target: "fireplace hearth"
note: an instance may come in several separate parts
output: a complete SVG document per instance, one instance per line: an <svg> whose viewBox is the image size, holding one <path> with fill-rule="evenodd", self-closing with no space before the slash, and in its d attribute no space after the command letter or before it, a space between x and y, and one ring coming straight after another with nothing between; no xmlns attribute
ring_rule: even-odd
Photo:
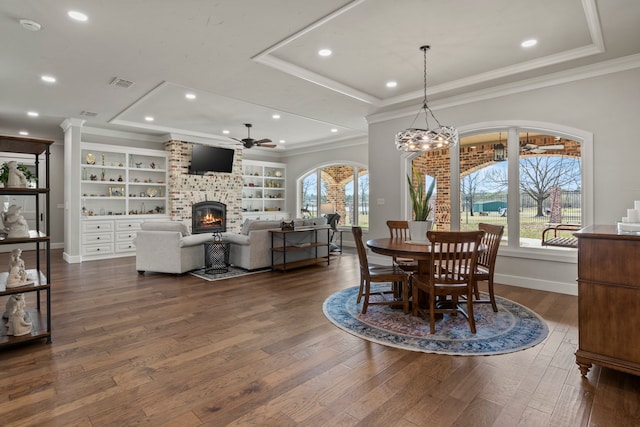
<svg viewBox="0 0 640 427"><path fill-rule="evenodd" d="M211 201L204 201L192 205L192 234L207 233L218 233L226 231L226 206L224 203Z"/></svg>

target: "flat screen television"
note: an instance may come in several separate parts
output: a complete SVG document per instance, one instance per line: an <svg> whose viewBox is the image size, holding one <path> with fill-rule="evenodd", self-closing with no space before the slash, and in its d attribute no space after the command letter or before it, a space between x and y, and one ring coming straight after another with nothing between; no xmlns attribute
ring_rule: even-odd
<svg viewBox="0 0 640 427"><path fill-rule="evenodd" d="M233 168L233 162L235 150L231 149L195 144L193 146L191 162L189 169L189 174L196 175L204 175L208 173L231 173Z"/></svg>

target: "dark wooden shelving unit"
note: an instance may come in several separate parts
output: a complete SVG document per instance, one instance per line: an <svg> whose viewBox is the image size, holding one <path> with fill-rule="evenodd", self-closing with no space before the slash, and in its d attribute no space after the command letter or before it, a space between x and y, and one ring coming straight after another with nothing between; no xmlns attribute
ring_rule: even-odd
<svg viewBox="0 0 640 427"><path fill-rule="evenodd" d="M49 189L50 177L50 147L55 141L13 136L0 136L0 153L30 154L35 157L35 174L37 181L37 188L0 188L0 196L35 196L36 228L29 231L30 236L23 238L6 238L0 240L0 245L28 244L35 245L36 255L36 269L27 269L27 273L34 279L33 283L23 286L7 289L5 280L0 280L0 297L24 293L36 293L36 308L28 307L26 311L32 323L32 329L29 334L21 336L8 336L6 327L0 328L0 349L14 345L45 338L47 343L51 343L51 299L50 254L51 250L49 234L50 230L50 193ZM44 177L39 175L40 157L44 153L45 169ZM41 214L44 214L44 229L40 227ZM41 206L40 195L44 195L44 207ZM3 299L1 304L3 308L7 300ZM42 293L44 293L44 308L42 302ZM44 261L41 256L41 249L44 253ZM8 276L7 272L0 277Z"/></svg>

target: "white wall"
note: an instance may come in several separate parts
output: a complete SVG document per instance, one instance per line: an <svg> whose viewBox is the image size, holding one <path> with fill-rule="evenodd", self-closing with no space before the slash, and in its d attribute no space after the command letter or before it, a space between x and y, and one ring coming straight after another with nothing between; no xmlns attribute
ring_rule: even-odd
<svg viewBox="0 0 640 427"><path fill-rule="evenodd" d="M578 129L592 133L594 137L594 217L597 224L615 224L640 197L640 168L638 164L640 145L634 128L640 112L640 68L616 73L471 103L435 111L441 124L469 127L480 122L525 120L553 123ZM370 236L379 237L387 234L385 219L399 217L401 213L401 154L394 149L394 134L408 126L415 112L410 116L371 123L369 127L369 148L370 197L372 201L384 198L384 204L371 207ZM524 258L503 258L497 261L497 281L500 282L568 293L577 293L577 268L575 262L535 261Z"/></svg>

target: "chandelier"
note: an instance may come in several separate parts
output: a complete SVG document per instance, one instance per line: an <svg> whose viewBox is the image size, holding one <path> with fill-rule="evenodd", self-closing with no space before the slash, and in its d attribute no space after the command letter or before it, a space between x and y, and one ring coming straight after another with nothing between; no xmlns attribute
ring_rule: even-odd
<svg viewBox="0 0 640 427"><path fill-rule="evenodd" d="M411 125L412 126L422 111L424 111L426 127L424 129L411 127L396 134L395 141L396 148L401 151L410 152L422 152L431 151L456 145L458 141L458 132L454 127L448 126L442 126L428 106L427 99L426 60L426 52L431 48L427 44L419 48L423 51L424 59L424 95L423 104L421 108L418 112ZM429 123L429 113L437 125L437 128L430 130Z"/></svg>

